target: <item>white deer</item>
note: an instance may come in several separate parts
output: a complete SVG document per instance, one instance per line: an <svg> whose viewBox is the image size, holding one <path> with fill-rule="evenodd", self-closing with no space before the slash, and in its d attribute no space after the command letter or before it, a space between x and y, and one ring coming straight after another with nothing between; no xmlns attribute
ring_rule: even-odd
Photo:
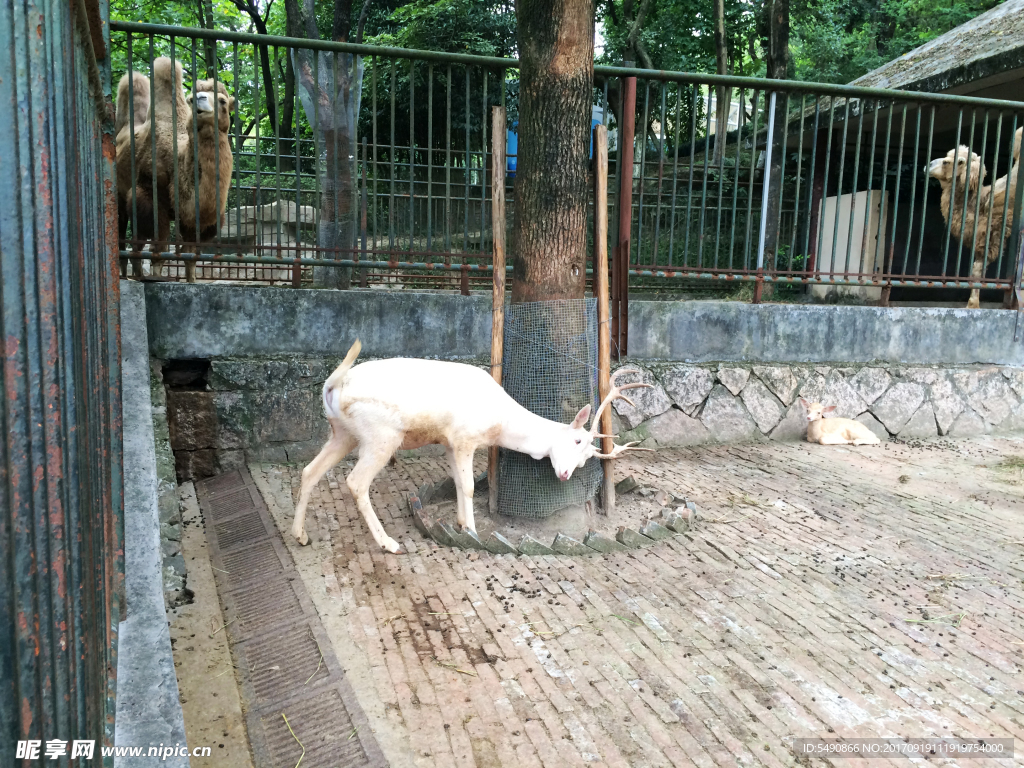
<svg viewBox="0 0 1024 768"><path fill-rule="evenodd" d="M369 495L370 483L398 449L411 449L430 444L444 445L457 491L457 523L465 529L475 531L473 508L473 454L478 448L495 445L530 455L534 460L549 457L557 476L564 481L591 457L611 459L634 447L635 443L615 446L609 454L600 453L593 440L612 436L597 433L601 414L617 397L630 402L622 393L626 389L651 386L643 383L616 384L617 377L629 371L621 369L613 375L611 389L598 408L589 431L583 427L591 413L590 403L582 408L568 425L542 418L516 403L486 371L465 364L428 360L399 358L367 362L352 368L362 344L357 340L323 387L323 404L332 435L317 457L304 470L291 533L302 546L309 542L303 523L311 491L327 471L358 446L360 457L345 481L377 544L390 553L400 553L400 544L386 534L371 505Z"/></svg>

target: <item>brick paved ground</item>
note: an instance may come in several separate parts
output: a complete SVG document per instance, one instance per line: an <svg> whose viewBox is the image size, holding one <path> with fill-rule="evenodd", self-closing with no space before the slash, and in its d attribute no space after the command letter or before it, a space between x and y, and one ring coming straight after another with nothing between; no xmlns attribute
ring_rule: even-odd
<svg viewBox="0 0 1024 768"><path fill-rule="evenodd" d="M620 460L618 471L655 486L681 491L699 503L704 519L696 531L638 552L589 558L496 556L447 550L423 539L411 525L404 497L421 483L445 476L436 459L405 460L381 473L371 496L387 530L411 552L397 557L376 551L337 470L314 493L309 520L327 596L343 606L341 622L364 661L356 686L395 766L702 766L823 764L793 755L792 737L937 736L1024 737L1023 627L1024 471L995 467L1005 456L1024 455L1024 441L986 438L980 440L848 449L796 444L704 447ZM279 508L299 492L297 467L253 467L266 496L277 486Z"/></svg>

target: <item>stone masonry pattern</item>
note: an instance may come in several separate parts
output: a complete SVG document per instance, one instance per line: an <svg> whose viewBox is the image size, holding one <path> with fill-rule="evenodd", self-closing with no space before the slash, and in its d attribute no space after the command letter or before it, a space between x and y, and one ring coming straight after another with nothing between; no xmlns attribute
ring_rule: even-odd
<svg viewBox="0 0 1024 768"><path fill-rule="evenodd" d="M796 441L806 436L805 411L798 398L836 406L835 416L854 419L864 424L882 440L892 437L902 440L1024 431L1024 369L994 366L948 368L892 365L860 366L711 364L707 365L664 364L646 365L627 363L623 365L639 373L621 375L619 382L644 381L653 387L629 392L635 406L619 400L614 405L616 428L622 440L640 440L645 447L676 447L709 443L735 443L765 440Z"/></svg>

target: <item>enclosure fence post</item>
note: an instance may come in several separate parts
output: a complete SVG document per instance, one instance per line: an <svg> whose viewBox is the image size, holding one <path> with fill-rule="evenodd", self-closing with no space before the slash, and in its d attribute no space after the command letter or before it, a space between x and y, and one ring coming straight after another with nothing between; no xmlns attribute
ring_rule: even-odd
<svg viewBox="0 0 1024 768"><path fill-rule="evenodd" d="M636 96L636 77L627 77L622 79L621 143L619 149L619 167L620 187L618 199L618 239L615 256L615 273L613 277L615 299L612 316L612 333L616 359L620 359L627 354L628 338L628 272L629 268L632 214L632 200Z"/></svg>
<svg viewBox="0 0 1024 768"><path fill-rule="evenodd" d="M756 304L760 303L764 284L764 256L768 222L768 209L770 194L771 167L774 135L777 92L773 91L770 97L768 121L768 132L762 184L762 196L757 259L757 275L752 303ZM772 226L778 226L774 221Z"/></svg>
<svg viewBox="0 0 1024 768"><path fill-rule="evenodd" d="M598 372L599 398L602 402L610 390L611 338L609 319L608 238L608 151L607 128L604 124L595 127L595 172L594 257L593 261L594 275L594 292L597 299L598 321ZM603 477L600 509L606 515L614 509L615 499L613 461L606 459L602 461ZM612 418L610 409L606 409L601 418L600 433L608 435L612 434ZM612 453L613 439L605 436L602 440L602 453Z"/></svg>
<svg viewBox="0 0 1024 768"><path fill-rule="evenodd" d="M493 254L491 362L491 375L498 384L502 383L503 335L505 290L505 235L506 231L505 188L506 161L505 154L506 126L505 109L501 106L493 106L492 111L492 202L491 207ZM488 458L489 513L493 515L498 512L498 445L489 447Z"/></svg>

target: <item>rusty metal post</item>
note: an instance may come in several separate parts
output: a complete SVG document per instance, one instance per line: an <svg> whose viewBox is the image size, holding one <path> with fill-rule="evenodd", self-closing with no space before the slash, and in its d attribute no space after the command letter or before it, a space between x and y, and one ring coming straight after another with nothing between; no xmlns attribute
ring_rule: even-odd
<svg viewBox="0 0 1024 768"><path fill-rule="evenodd" d="M599 395L602 402L610 390L611 340L609 319L608 242L608 144L606 126L598 125L595 129L594 143L595 149L595 185L593 283L598 309L598 373ZM615 496L613 461L608 459L602 461L603 477L600 509L605 515L614 510ZM611 410L607 408L602 415L600 431L604 434L612 434L612 423ZM613 448L613 441L610 437L602 438L602 453L610 453Z"/></svg>
<svg viewBox="0 0 1024 768"><path fill-rule="evenodd" d="M612 348L617 360L628 354L628 279L631 233L636 97L636 77L624 77L622 81L621 133L619 151L619 173L620 185L618 201L618 238L614 255L612 323Z"/></svg>
<svg viewBox="0 0 1024 768"><path fill-rule="evenodd" d="M495 105L492 109L492 191L491 210L493 255L491 362L491 375L498 384L502 384L502 367L505 290L505 241L506 229L505 186L506 164L505 151L506 129L505 107ZM489 447L488 463L489 514L495 515L498 510L498 467L499 449L497 444Z"/></svg>

